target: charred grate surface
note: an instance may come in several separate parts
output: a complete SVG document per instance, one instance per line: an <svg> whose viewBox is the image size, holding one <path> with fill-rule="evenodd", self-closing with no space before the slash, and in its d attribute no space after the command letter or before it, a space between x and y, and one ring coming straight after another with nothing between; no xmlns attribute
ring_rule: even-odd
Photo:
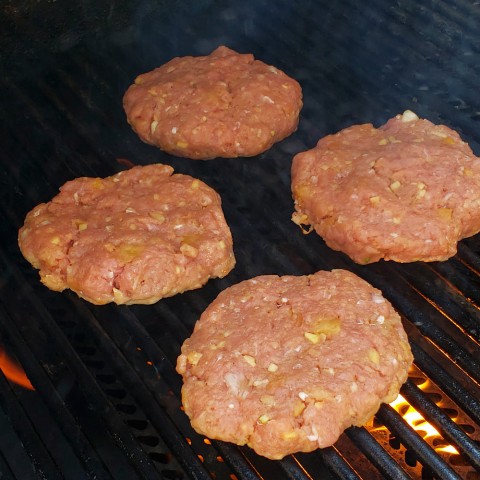
<svg viewBox="0 0 480 480"><path fill-rule="evenodd" d="M480 479L480 236L461 241L457 255L447 262L359 266L328 248L316 235L303 236L289 218L293 209L290 191L290 161L296 152L312 147L320 137L355 123L372 122L377 125L406 108L458 130L479 156L480 105L477 94L480 71L479 8L469 1L394 2L312 1L178 2L86 2L63 5L28 2L0 7L0 64L2 68L0 107L0 223L0 348L23 366L35 388L33 392L13 383L0 373L0 473L7 479L211 479ZM189 336L199 315L223 288L259 274L306 274L333 267L350 269L380 289L402 315L416 361L401 392L404 400L395 406L383 406L368 426L348 429L333 447L272 462L256 455L251 449L210 440L195 434L180 407L181 380L173 368L183 340ZM66 180L79 176L107 176L125 168L125 159L136 164L163 162L205 181L219 192L234 239L237 267L225 279L210 281L204 288L164 300L152 306L94 307L67 292L60 294L47 291L17 249L16 235L27 211L40 202L49 200ZM275 65L301 82L305 103L298 132L258 158L197 162L174 158L141 143L126 124L121 104L122 95L135 76L179 55L205 54L222 43Z"/></svg>

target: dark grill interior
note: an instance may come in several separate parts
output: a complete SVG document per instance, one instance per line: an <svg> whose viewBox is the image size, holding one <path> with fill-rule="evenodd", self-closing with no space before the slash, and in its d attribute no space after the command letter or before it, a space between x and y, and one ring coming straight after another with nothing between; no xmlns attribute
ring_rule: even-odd
<svg viewBox="0 0 480 480"><path fill-rule="evenodd" d="M312 147L320 137L355 123L371 122L377 125L408 108L433 121L451 126L479 153L480 7L471 1L352 1L162 1L117 2L4 2L0 7L0 88L1 171L0 176L0 347L23 366L36 391L27 390L0 376L0 471L2 479L187 479L404 479L480 479L480 236L461 241L457 256L444 263L355 265L342 254L331 251L316 234L304 236L290 220L293 207L290 191L290 165L293 154ZM333 268L349 268L381 290L402 315L416 361L401 395L440 433L424 439L427 426L416 432L402 417L409 406L383 406L369 426L347 430L333 447L272 462L258 456L249 449L206 439L193 432L180 404L181 379L173 370L180 347L203 310L224 287L259 274L306 274ZM94 307L69 292L49 292L17 249L16 234L27 212L39 203L51 199L64 182L78 176L107 176L127 167L127 160L135 164L169 163L178 171L199 177L219 192L234 239L237 267L225 279L210 281L204 288L161 301L152 306ZM174 158L141 143L127 124L121 106L122 95L135 76L176 56L206 54L222 43L281 68L302 83L305 103L298 132L257 158L201 162ZM459 454L437 450L452 444Z"/></svg>

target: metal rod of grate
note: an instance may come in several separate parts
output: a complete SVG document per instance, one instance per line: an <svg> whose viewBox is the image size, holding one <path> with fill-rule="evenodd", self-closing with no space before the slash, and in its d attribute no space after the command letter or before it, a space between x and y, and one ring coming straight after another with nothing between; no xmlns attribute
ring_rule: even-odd
<svg viewBox="0 0 480 480"><path fill-rule="evenodd" d="M385 449L381 447L368 431L362 428L351 427L346 433L363 452L367 457L383 474L384 478L393 479L406 480L411 479L411 476L387 453Z"/></svg>
<svg viewBox="0 0 480 480"><path fill-rule="evenodd" d="M419 411L441 432L445 439L451 442L467 457L473 466L480 470L480 446L474 441L440 408L433 402L426 397L409 379L402 388L402 393L407 400Z"/></svg>
<svg viewBox="0 0 480 480"><path fill-rule="evenodd" d="M436 453L434 449L429 446L419 435L413 428L408 425L394 409L387 405L383 405L377 415L381 421L393 432L401 436L402 442L413 450L423 464L427 466L440 478L448 480L459 480L461 477Z"/></svg>

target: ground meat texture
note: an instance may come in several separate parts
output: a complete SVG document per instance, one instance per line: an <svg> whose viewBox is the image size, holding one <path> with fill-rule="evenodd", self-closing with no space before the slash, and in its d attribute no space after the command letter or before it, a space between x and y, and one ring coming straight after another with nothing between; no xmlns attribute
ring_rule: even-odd
<svg viewBox="0 0 480 480"><path fill-rule="evenodd" d="M137 77L134 84L125 92L123 102L128 121L134 130L144 142L156 146L173 155L195 159L209 159L217 157L247 157L260 154L296 130L302 105L302 92L299 84L281 71L254 58L252 54L240 54L222 45L207 56L174 58L163 66Z"/></svg>
<svg viewBox="0 0 480 480"><path fill-rule="evenodd" d="M429 120L420 119L410 110L398 115L376 130L371 124L357 125L321 139L314 149L295 155L292 166L292 188L296 211L291 219L299 225L311 225L330 247L345 253L358 263L365 264L382 259L401 262L446 260L457 252L457 241L480 232L480 161L456 132L445 126L432 124Z"/></svg>
<svg viewBox="0 0 480 480"><path fill-rule="evenodd" d="M352 425L362 425L369 421L382 403L394 401L412 363L412 354L399 316L378 290L348 271L334 270L330 272L322 271L310 276L261 276L238 284L223 291L205 311L196 325L192 336L184 342L177 363L177 370L183 377L182 399L185 411L195 429L208 437L250 446L259 454L272 459L280 459L288 454L301 451L305 452L332 445L346 428Z"/></svg>
<svg viewBox="0 0 480 480"><path fill-rule="evenodd" d="M69 288L85 299L95 304L114 302L118 304L153 303L164 297L202 286L209 278L225 276L235 265L231 234L223 214L219 195L204 183L187 175L174 174L171 167L159 164L129 169L107 178L78 178L60 187L60 193L49 202L41 204L28 213L24 225L19 232L19 246L26 259L39 270L41 281L52 290L59 291Z"/></svg>

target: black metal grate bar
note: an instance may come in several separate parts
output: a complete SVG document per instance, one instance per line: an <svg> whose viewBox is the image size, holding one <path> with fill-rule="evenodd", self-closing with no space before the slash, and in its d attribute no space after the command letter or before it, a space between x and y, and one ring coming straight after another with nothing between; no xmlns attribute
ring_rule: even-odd
<svg viewBox="0 0 480 480"><path fill-rule="evenodd" d="M406 399L414 406L416 410L420 411L424 417L428 418L430 423L436 427L441 432L445 439L449 440L454 445L465 455L476 468L480 470L480 446L475 443L467 434L458 427L456 423L433 402L423 395L420 389L408 380L402 388L401 392Z"/></svg>
<svg viewBox="0 0 480 480"><path fill-rule="evenodd" d="M3 434L1 444L2 457L1 468L2 474L8 475L12 478L21 478L27 480L36 478L35 468L31 458L42 458L42 471L47 473L53 479L60 478L58 471L51 462L50 456L40 440L37 437L31 426L18 405L11 400L13 396L4 378L0 378L0 392L2 407L0 414L1 430ZM14 415L16 426L22 430L22 435L26 441L24 442L18 436L12 424L11 419ZM8 404L4 406L6 396L9 397Z"/></svg>
<svg viewBox="0 0 480 480"><path fill-rule="evenodd" d="M380 470L386 479L399 480L408 480L412 478L376 441L368 431L362 428L358 428L352 427L346 432L349 437L363 452L372 463L374 465Z"/></svg>
<svg viewBox="0 0 480 480"><path fill-rule="evenodd" d="M419 365L423 372L425 372L436 384L441 385L442 390L460 406L464 411L468 413L477 424L479 420L480 404L478 396L463 388L458 379L449 375L449 372L442 368L442 364L435 361L436 359L432 353L432 349L429 349L427 354L421 347L412 342L412 349L415 359L415 363Z"/></svg>
<svg viewBox="0 0 480 480"><path fill-rule="evenodd" d="M70 375L85 383L84 394L88 396L92 402L93 411L103 412L103 421L110 423L110 427L115 433L115 438L121 450L128 449L130 460L140 472L149 472L151 465L147 458L140 454L139 448L132 440L129 432L114 415L104 397L100 392L97 384L90 375L77 353L73 351L68 341L55 326L50 314L46 313L34 294L28 296L33 299L33 309L31 304L26 304L23 311L18 309L14 312L13 321L18 322L20 318L27 318L33 312L37 313L31 320L32 324L28 327L24 326L24 333L29 327L31 338L27 340L29 348L34 356L48 364L54 359L47 359L40 345L34 344L38 339L35 322L37 318L41 318L48 337L56 347L56 351L63 353L65 360L69 357L68 365L71 369L69 374L63 373L61 380ZM55 412L55 421L67 430L68 437L72 440L81 441L81 436L71 428L76 429L76 421L71 421L70 413L66 411L64 402L58 398L58 391L52 391L50 384L44 380L42 373L37 373L35 377L34 385L44 396L49 405L50 412ZM89 452L86 444L77 443L77 453L89 467L90 462L93 471L101 473L104 468L94 465L95 452ZM116 478L128 478L128 469L124 464L122 456L118 456L115 469L119 469L112 475ZM49 435L50 428L40 430L42 434ZM97 445L97 453L103 452ZM11 325L8 332L15 331ZM25 368L30 367L30 363L26 363ZM130 475L134 475L134 470L130 470ZM57 423L52 422L52 429ZM112 450L107 455L112 456ZM39 407L37 402L34 408ZM149 474L154 474L152 469ZM22 426L22 431L26 430ZM92 454L91 458L88 453Z"/></svg>
<svg viewBox="0 0 480 480"><path fill-rule="evenodd" d="M401 441L409 448L413 450L422 463L427 466L440 478L447 480L459 480L461 477L443 460L437 455L433 448L426 444L415 430L403 421L400 415L389 405L382 406L377 414L378 418L393 432L401 437Z"/></svg>
<svg viewBox="0 0 480 480"><path fill-rule="evenodd" d="M343 480L357 480L361 477L356 473L354 469L338 451L333 447L329 447L321 450L318 454L322 459L331 471L335 473L337 476Z"/></svg>

